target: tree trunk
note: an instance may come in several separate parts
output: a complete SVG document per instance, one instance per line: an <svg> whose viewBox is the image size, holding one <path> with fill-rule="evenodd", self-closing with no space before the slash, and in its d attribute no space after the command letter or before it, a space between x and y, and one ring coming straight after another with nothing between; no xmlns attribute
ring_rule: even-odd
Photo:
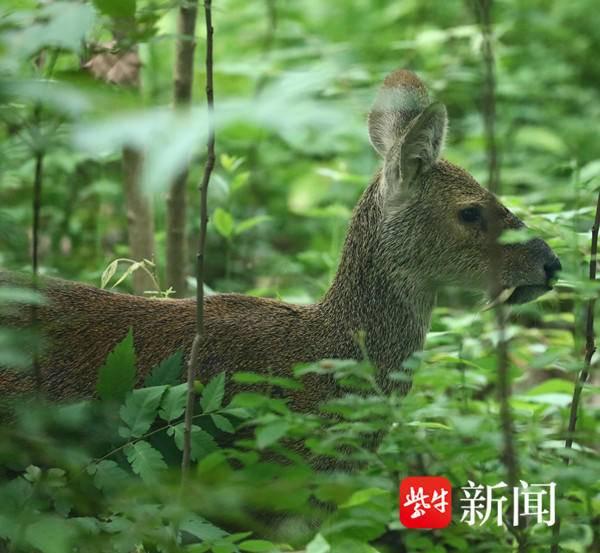
<svg viewBox="0 0 600 553"><path fill-rule="evenodd" d="M188 173L187 167L172 183L167 198L167 235L166 252L167 264L166 268L167 286L174 289L176 297L183 297L186 293L187 258L186 253L186 189ZM180 7L178 17L178 36L176 44L176 55L173 84L175 108L188 108L191 102L193 79L193 67L195 44L195 31L197 12L197 0L191 0Z"/></svg>
<svg viewBox="0 0 600 553"><path fill-rule="evenodd" d="M143 194L141 188L141 174L143 163L142 152L129 148L124 148L122 155L123 180L127 213L128 237L130 257L136 261L152 260L154 256L154 223L151 197ZM115 22L114 41L95 45L97 52L83 66L96 77L121 87L129 87L139 91L140 85L139 71L141 66L136 46L126 46L121 50L118 45L125 44L126 29L133 23L128 20L124 22ZM141 295L148 290L154 290L156 287L146 271L138 270L133 272L133 290L136 295Z"/></svg>
<svg viewBox="0 0 600 553"><path fill-rule="evenodd" d="M152 260L154 253L154 227L152 203L150 198L141 191L140 180L143 161L142 155L139 151L129 148L123 148L123 177L127 210L128 236L130 255L136 262L145 259ZM144 291L154 290L155 286L147 273L141 270L137 270L132 274L134 294L143 295Z"/></svg>

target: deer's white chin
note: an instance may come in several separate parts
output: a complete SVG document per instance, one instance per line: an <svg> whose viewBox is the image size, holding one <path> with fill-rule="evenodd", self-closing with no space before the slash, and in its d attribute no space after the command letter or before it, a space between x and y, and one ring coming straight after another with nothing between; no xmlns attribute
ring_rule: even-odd
<svg viewBox="0 0 600 553"><path fill-rule="evenodd" d="M552 289L552 286L546 285L522 285L520 286L504 288L494 299L489 301L483 309L487 310L504 303L511 305L525 303L533 300Z"/></svg>
<svg viewBox="0 0 600 553"><path fill-rule="evenodd" d="M533 300L551 290L553 286L545 285L523 285L515 288L506 301L509 304L522 304Z"/></svg>

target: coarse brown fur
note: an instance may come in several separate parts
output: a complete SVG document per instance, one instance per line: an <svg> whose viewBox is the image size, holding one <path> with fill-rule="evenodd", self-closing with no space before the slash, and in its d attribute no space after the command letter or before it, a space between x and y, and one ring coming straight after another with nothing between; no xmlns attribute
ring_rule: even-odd
<svg viewBox="0 0 600 553"><path fill-rule="evenodd" d="M337 274L324 299L313 305L298 305L235 294L220 294L205 298L206 337L203 344L199 374L204 382L219 371L267 371L288 377L294 364L328 358L362 358L356 336L359 331L364 332L366 351L377 369L380 383L387 391L394 385L386 376L423 345L439 285L453 281L486 289L492 264L490 260L489 219L497 216L503 228L521 228L523 224L465 171L440 158L446 127L446 112L442 104L430 104L425 87L413 73L398 70L386 79L368 119L371 141L384 160L383 169L376 174L356 208L351 221ZM49 279L42 282L49 301L38 314L47 344L40 365L44 391L49 398L60 400L94 395L98 370L110 352L132 326L138 366L138 385L156 364L181 347L188 356L195 331L195 302L191 300L156 300L109 292L81 284ZM509 301L526 301L544 292L554 271L560 267L551 249L540 239L501 248L499 266L503 288L518 287ZM318 404L338 393L332 378L306 375L303 390L289 393L295 409L316 410ZM5 396L34 389L33 376L3 370L0 376L0 393ZM0 285L15 285L15 275L0 272ZM474 221L463 221L465 208L476 208L479 215ZM11 321L19 327L28 323L27 308Z"/></svg>

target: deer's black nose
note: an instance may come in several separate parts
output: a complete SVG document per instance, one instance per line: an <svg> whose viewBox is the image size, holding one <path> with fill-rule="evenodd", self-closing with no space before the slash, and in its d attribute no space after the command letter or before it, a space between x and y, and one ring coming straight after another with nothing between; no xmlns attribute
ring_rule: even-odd
<svg viewBox="0 0 600 553"><path fill-rule="evenodd" d="M556 273L562 269L560 261L557 256L552 259L552 260L544 264L544 269L548 280L553 279L556 275Z"/></svg>

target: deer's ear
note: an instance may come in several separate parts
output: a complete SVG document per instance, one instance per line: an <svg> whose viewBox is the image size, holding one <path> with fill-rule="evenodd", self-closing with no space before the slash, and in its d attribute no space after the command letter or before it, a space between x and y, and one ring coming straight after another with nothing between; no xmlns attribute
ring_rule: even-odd
<svg viewBox="0 0 600 553"><path fill-rule="evenodd" d="M377 94L368 118L369 138L374 148L383 158L389 151L405 133L411 121L415 119L430 103L428 92L421 80L411 71L401 69L388 74Z"/></svg>
<svg viewBox="0 0 600 553"><path fill-rule="evenodd" d="M407 185L422 173L430 169L440 158L443 148L448 122L446 108L442 103L437 102L428 106L411 124L400 145L400 160L395 159L386 160L386 163L400 163L400 177L403 187Z"/></svg>

